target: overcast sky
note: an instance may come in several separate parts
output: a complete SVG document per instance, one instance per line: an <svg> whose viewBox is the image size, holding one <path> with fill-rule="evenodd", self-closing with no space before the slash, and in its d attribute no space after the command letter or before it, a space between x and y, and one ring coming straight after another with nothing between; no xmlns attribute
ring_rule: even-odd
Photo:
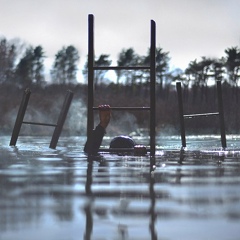
<svg viewBox="0 0 240 240"><path fill-rule="evenodd" d="M94 14L95 18L95 49L96 56L103 54L110 54L111 60L116 60L118 53L124 48L128 48L133 47L138 54L146 54L149 46L150 32L150 19L155 20L156 24L157 37L156 41L158 46L162 47L165 52L169 52L171 59L171 65L177 68L186 68L189 62L195 59L201 59L202 56L211 57L219 57L224 56L224 51L226 48L240 45L240 0L120 0L9 0L0 0L0 35L4 36L8 39L19 38L34 46L40 45L44 48L48 64L54 59L54 55L64 46L73 45L79 50L81 60L80 64L82 65L86 62L87 48L87 40L88 14Z"/></svg>

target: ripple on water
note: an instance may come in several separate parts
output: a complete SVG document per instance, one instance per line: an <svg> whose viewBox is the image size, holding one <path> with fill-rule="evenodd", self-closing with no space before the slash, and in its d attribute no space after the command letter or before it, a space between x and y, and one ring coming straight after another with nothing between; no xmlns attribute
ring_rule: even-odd
<svg viewBox="0 0 240 240"><path fill-rule="evenodd" d="M196 236L201 236L197 239L221 239L209 237L222 229L226 232L231 229L228 235L237 240L240 235L239 225L240 221L240 170L239 151L218 151L214 142L214 148L209 150L206 137L203 144L199 142L202 138L197 138L194 145L194 138L189 138L192 143L186 151L180 153L180 138L164 138L161 145L165 150L158 150L155 158L157 167L151 176L149 170L150 160L149 156L145 157L121 156L104 154L100 157L88 159L79 147L79 138L69 140L65 138L63 142L59 141L59 145L55 151L48 148L49 140L25 138L14 148L3 147L0 158L0 210L1 214L0 225L1 238L6 239L19 239L20 234L23 239L28 239L32 232L35 239L60 239L73 239L77 238L84 239L179 239L179 231L183 234L181 239L196 239ZM195 150L197 144L208 147L205 152L204 148ZM50 228L53 238L49 237ZM219 226L219 221L223 223L223 227ZM85 139L81 138L83 144ZM237 145L236 141L232 146ZM202 223L199 230L199 223Z"/></svg>
<svg viewBox="0 0 240 240"><path fill-rule="evenodd" d="M62 161L63 159L64 158L56 157L49 156L47 157L37 157L36 160L43 161Z"/></svg>

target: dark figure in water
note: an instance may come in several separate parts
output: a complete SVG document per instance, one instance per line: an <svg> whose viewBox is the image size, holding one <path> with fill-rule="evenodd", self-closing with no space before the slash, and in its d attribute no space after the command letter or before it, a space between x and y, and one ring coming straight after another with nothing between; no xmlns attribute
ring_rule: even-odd
<svg viewBox="0 0 240 240"><path fill-rule="evenodd" d="M101 145L102 141L103 138L106 133L106 129L110 121L111 117L111 109L109 105L100 105L99 108L99 116L100 122L92 132L91 136L88 138L83 151L90 155L97 155L98 152ZM114 138L113 138L110 143L110 148L115 149L125 148L126 149L134 149L135 156L136 155L145 155L147 152L145 147L140 145L136 145L132 138L131 138L127 136L118 136Z"/></svg>

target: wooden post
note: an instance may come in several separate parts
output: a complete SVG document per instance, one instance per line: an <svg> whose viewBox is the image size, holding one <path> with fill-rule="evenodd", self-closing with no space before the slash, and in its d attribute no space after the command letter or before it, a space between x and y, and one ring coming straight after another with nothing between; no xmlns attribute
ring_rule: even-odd
<svg viewBox="0 0 240 240"><path fill-rule="evenodd" d="M156 101L155 92L156 72L156 57L155 59L156 51L156 24L152 19L151 22L151 30L150 57L150 109L151 107L150 116L150 155L153 156L155 155L155 144L156 126ZM153 158L154 160L152 161L155 161L155 158Z"/></svg>
<svg viewBox="0 0 240 240"><path fill-rule="evenodd" d="M223 148L226 148L227 147L226 138L225 129L224 116L223 103L222 96L222 92L221 81L218 80L217 83L217 91L218 103L219 117L220 125L221 139L221 143Z"/></svg>
<svg viewBox="0 0 240 240"><path fill-rule="evenodd" d="M19 135L22 124L25 114L26 110L29 100L31 93L30 89L26 89L24 92L22 99L17 116L14 127L11 138L10 142L10 146L15 146Z"/></svg>
<svg viewBox="0 0 240 240"><path fill-rule="evenodd" d="M185 128L184 120L183 105L182 95L181 82L177 82L176 85L177 89L178 101L179 113L180 125L181 135L182 147L186 147L186 143Z"/></svg>
<svg viewBox="0 0 240 240"><path fill-rule="evenodd" d="M94 106L94 64L94 15L90 14L88 17L88 105L87 116L87 137L89 138L93 129L94 125L93 104Z"/></svg>
<svg viewBox="0 0 240 240"><path fill-rule="evenodd" d="M55 128L50 144L49 148L55 149L59 138L65 121L70 105L73 97L73 92L69 90L68 90L64 101L63 106L60 113L58 120L57 125Z"/></svg>

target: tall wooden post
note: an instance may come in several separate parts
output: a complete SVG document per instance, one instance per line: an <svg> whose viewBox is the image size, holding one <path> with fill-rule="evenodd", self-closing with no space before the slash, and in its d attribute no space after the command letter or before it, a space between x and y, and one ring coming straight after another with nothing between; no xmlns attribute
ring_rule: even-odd
<svg viewBox="0 0 240 240"><path fill-rule="evenodd" d="M25 114L29 100L31 93L30 89L26 89L24 92L22 99L17 116L14 127L11 138L10 142L10 146L15 146L19 135L22 124Z"/></svg>
<svg viewBox="0 0 240 240"><path fill-rule="evenodd" d="M55 127L53 135L50 143L49 148L55 149L57 145L62 129L67 115L68 111L70 107L73 96L73 92L69 90L68 90L62 107L58 120L56 127Z"/></svg>
<svg viewBox="0 0 240 240"><path fill-rule="evenodd" d="M225 127L224 116L223 103L222 96L222 92L221 81L217 81L217 88L218 104L219 118L220 124L221 140L222 147L225 148L227 147L226 138Z"/></svg>
<svg viewBox="0 0 240 240"><path fill-rule="evenodd" d="M156 25L155 21L151 20L151 30L150 57L151 55L150 64L150 110L151 108L150 115L150 155L153 156L155 155L155 149L156 149L155 145L156 125L156 100L155 93L156 73L156 57L155 59L156 51Z"/></svg>
<svg viewBox="0 0 240 240"><path fill-rule="evenodd" d="M178 101L179 113L180 125L181 135L182 147L186 147L186 143L185 130L184 117L183 108L182 91L181 86L181 82L177 82L176 85L177 89Z"/></svg>
<svg viewBox="0 0 240 240"><path fill-rule="evenodd" d="M90 136L94 126L94 117L93 113L94 97L93 98L94 90L94 15L90 14L88 17L88 106L87 115L88 113L87 122L87 135L89 139L89 135Z"/></svg>

